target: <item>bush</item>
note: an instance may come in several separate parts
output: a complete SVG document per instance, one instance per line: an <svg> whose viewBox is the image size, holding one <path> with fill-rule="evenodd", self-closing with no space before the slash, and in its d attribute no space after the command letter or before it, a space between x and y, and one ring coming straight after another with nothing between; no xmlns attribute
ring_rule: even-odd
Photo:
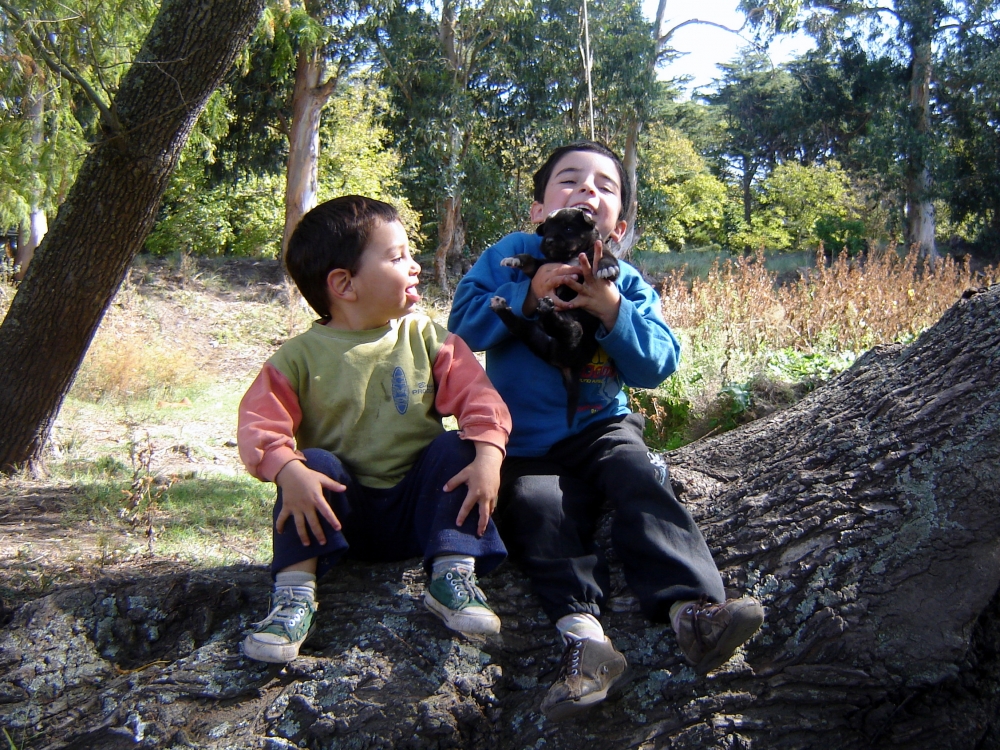
<svg viewBox="0 0 1000 750"><path fill-rule="evenodd" d="M826 251L832 254L836 254L845 249L849 256L855 256L862 252L866 246L864 221L858 220L852 220L834 215L825 215L816 220L815 227L815 234L823 244Z"/></svg>

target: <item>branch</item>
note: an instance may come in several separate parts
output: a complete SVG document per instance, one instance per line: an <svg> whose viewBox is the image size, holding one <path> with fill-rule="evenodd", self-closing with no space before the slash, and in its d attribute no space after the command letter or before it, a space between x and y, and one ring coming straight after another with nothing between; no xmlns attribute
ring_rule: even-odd
<svg viewBox="0 0 1000 750"><path fill-rule="evenodd" d="M340 57L337 64L336 72L329 77L326 82L314 89L314 96L325 103L334 92L345 71L346 71L354 61L345 55Z"/></svg>
<svg viewBox="0 0 1000 750"><path fill-rule="evenodd" d="M655 39L656 51L655 57L658 59L662 57L673 35L682 28L688 25L704 25L713 27L741 36L749 21L745 21L738 29L734 29L719 23L694 18L683 21ZM744 41L754 45L759 48L762 46L757 43L744 38Z"/></svg>
<svg viewBox="0 0 1000 750"><path fill-rule="evenodd" d="M30 27L26 19L13 7L5 0L0 0L0 9L7 13L18 23L22 25L29 40L38 52L40 57L52 71L67 78L81 87L87 96L98 109L105 124L115 135L121 132L122 126L116 115L82 76L66 64L61 58L57 61L45 46L44 42Z"/></svg>

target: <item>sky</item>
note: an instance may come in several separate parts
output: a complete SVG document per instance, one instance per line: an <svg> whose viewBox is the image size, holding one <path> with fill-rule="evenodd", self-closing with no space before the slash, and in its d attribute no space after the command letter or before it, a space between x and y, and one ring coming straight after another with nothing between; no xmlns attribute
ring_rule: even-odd
<svg viewBox="0 0 1000 750"><path fill-rule="evenodd" d="M673 36L672 47L686 54L660 69L660 78L671 78L683 75L695 76L688 88L688 95L693 87L710 85L720 74L716 64L729 62L738 56L740 48L748 43L736 35L714 27L691 23L680 30ZM715 22L736 30L743 24L743 15L737 10L738 0L699 0L695 3L678 0L667 0L667 21L663 26L668 29L691 18ZM775 39L768 48L773 63L778 64L805 52L813 46L809 38L801 34ZM655 18L657 0L643 0L643 13L650 21Z"/></svg>

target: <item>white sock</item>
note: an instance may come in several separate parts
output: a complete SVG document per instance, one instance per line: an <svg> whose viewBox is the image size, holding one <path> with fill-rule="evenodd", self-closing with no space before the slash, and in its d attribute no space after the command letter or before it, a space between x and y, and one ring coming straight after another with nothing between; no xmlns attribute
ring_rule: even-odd
<svg viewBox="0 0 1000 750"><path fill-rule="evenodd" d="M475 564L475 557L453 554L451 555L442 555L434 558L432 565L432 572L431 577L436 578L455 567L464 569L470 573L474 572Z"/></svg>
<svg viewBox="0 0 1000 750"><path fill-rule="evenodd" d="M597 618L588 613L575 613L561 617L557 622L556 626L564 640L575 639L590 639L603 641L605 637L603 629Z"/></svg>
<svg viewBox="0 0 1000 750"><path fill-rule="evenodd" d="M297 589L307 589L309 592L313 601L315 601L316 581L316 575L303 571L288 571L278 573L275 578L275 586L286 586L293 587ZM300 591L295 593L305 593Z"/></svg>

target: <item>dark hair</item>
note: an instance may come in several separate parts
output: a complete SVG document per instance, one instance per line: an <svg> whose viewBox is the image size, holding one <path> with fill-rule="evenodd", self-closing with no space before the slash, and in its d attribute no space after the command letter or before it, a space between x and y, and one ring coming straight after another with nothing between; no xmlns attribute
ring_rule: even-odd
<svg viewBox="0 0 1000 750"><path fill-rule="evenodd" d="M533 176L534 189L533 198L535 202L543 203L546 188L557 164L562 157L569 153L581 151L592 152L608 157L613 161L617 170L621 188L621 207L618 219L623 219L628 211L632 197L632 188L621 160L616 153L606 146L600 143L592 141L578 141L557 148L552 152L544 163Z"/></svg>
<svg viewBox="0 0 1000 750"><path fill-rule="evenodd" d="M305 299L325 322L331 319L327 289L327 277L332 270L342 268L355 274L362 254L374 229L381 224L399 221L399 214L393 206L378 200L356 195L348 195L329 200L315 207L301 218L289 240L285 258L286 269Z"/></svg>

